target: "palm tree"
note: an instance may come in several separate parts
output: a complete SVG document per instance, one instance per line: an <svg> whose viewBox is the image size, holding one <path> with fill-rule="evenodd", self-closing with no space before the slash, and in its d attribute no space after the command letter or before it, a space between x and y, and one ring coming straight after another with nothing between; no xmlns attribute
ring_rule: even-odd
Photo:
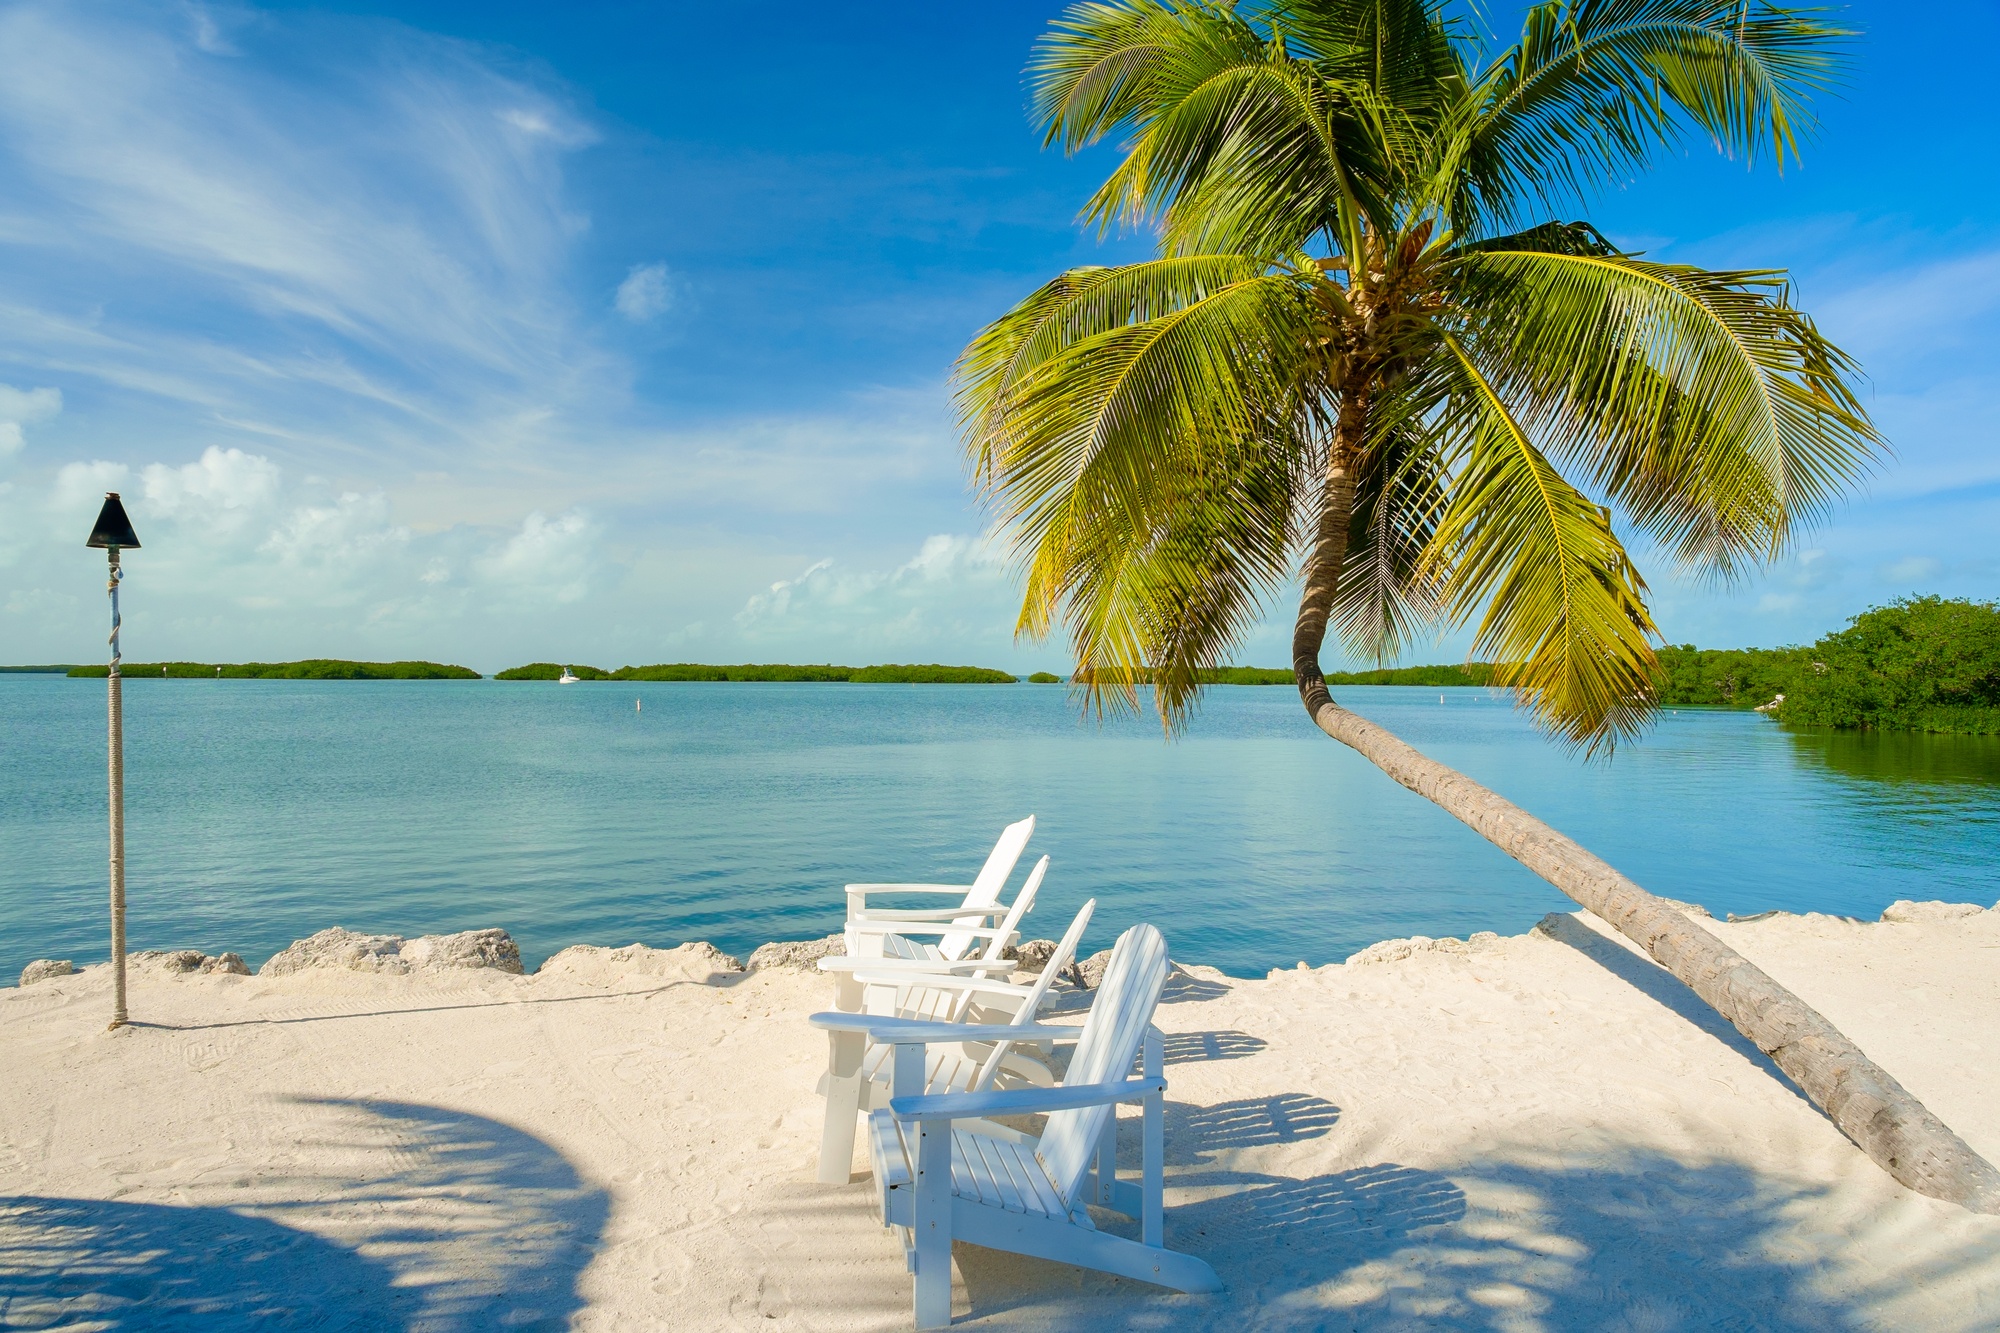
<svg viewBox="0 0 2000 1333"><path fill-rule="evenodd" d="M1813 1010L1679 911L1548 826L1332 701L1318 659L1330 627L1353 653L1387 661L1421 628L1476 623L1473 642L1549 732L1593 752L1640 731L1654 707L1656 631L1621 526L1696 573L1726 579L1775 557L1884 451L1851 385L1857 368L1796 305L1782 271L1715 272L1622 252L1588 223L1552 221L1692 132L1747 160L1791 158L1811 125L1810 96L1838 74L1840 30L1756 0L1555 0L1532 7L1518 43L1488 55L1437 0L1278 0L1253 7L1198 0L1102 0L1074 5L1042 38L1029 70L1047 143L1072 151L1124 133L1123 159L1084 209L1092 223L1154 226L1158 258L1063 273L985 329L960 356L956 380L969 460L1027 572L1019 631L1033 638L1065 625L1090 706L1133 709L1146 682L1169 735L1185 725L1208 670L1226 664L1269 600L1299 578L1292 670L1311 720L1474 828L1635 941L1759 1044L1874 1159L1912 1189L2000 1212L2000 1175Z"/></svg>

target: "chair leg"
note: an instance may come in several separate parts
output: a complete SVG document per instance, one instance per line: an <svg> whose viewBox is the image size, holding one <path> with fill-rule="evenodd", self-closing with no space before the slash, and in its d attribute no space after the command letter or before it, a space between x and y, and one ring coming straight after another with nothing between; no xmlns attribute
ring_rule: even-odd
<svg viewBox="0 0 2000 1333"><path fill-rule="evenodd" d="M837 973L835 993L835 1009L840 1012L857 1013L862 1012L865 987L850 973Z"/></svg>
<svg viewBox="0 0 2000 1333"><path fill-rule="evenodd" d="M949 1120L926 1120L917 1122L918 1146L914 1204L914 1325L919 1330L947 1328L951 1321L951 1129Z"/></svg>
<svg viewBox="0 0 2000 1333"><path fill-rule="evenodd" d="M1159 1092L1146 1095L1143 1104L1142 1136L1143 1176L1141 1186L1141 1222L1142 1244L1151 1247L1161 1247L1164 1243L1163 1211L1163 1097Z"/></svg>
<svg viewBox="0 0 2000 1333"><path fill-rule="evenodd" d="M1142 1128L1142 1215L1140 1219L1143 1245L1160 1248L1164 1243L1163 1212L1164 1119L1162 1093L1154 1092L1144 1097ZM1146 1031L1142 1051L1142 1072L1149 1078L1160 1077L1163 1071L1163 1036L1158 1029L1149 1025Z"/></svg>
<svg viewBox="0 0 2000 1333"><path fill-rule="evenodd" d="M1108 1118L1098 1143L1095 1170L1095 1202L1101 1207L1116 1208L1116 1151L1117 1119L1115 1107Z"/></svg>
<svg viewBox="0 0 2000 1333"><path fill-rule="evenodd" d="M817 1177L820 1183L846 1184L850 1178L861 1087L861 1066L865 1048L865 1036L856 1032L832 1032L830 1036L829 1076Z"/></svg>

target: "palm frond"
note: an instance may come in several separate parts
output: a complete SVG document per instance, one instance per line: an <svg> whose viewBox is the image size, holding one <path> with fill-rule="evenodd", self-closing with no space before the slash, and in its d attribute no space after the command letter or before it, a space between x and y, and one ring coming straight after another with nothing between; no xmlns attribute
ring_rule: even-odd
<svg viewBox="0 0 2000 1333"><path fill-rule="evenodd" d="M1204 670L1226 665L1272 595L1283 587L1289 574L1290 524L1306 450L1282 422L1270 421L1231 444L1210 438L1180 453L1181 465L1162 478L1162 495L1150 509L1151 523L1131 524L1129 514L1079 502L1067 504L1034 562L1043 587L1063 601L1082 692L1099 713L1137 707L1136 683L1151 682L1161 723L1170 735L1184 727L1198 699Z"/></svg>
<svg viewBox="0 0 2000 1333"><path fill-rule="evenodd" d="M1529 9L1519 41L1488 66L1467 99L1457 125L1440 136L1441 199L1463 231L1478 217L1506 220L1528 199L1563 208L1603 187L1622 182L1690 128L1707 136L1720 151L1751 161L1768 152L1781 166L1815 126L1811 97L1837 80L1842 67L1839 39L1851 35L1806 11L1780 9L1760 0L1550 0Z"/></svg>
<svg viewBox="0 0 2000 1333"><path fill-rule="evenodd" d="M1434 625L1444 610L1444 587L1437 567L1424 559L1450 501L1449 483L1436 442L1416 419L1398 421L1390 411L1378 413L1378 438L1359 462L1348 546L1331 611L1331 623L1349 654L1385 665L1397 657L1421 629Z"/></svg>
<svg viewBox="0 0 2000 1333"><path fill-rule="evenodd" d="M1301 368L1309 361L1312 307L1298 273L1238 257L1162 260L1072 274L1036 293L974 342L960 362L958 391L969 459L986 486L1028 576L1018 632L1039 637L1060 616L1069 625L1087 691L1100 709L1131 698L1136 672L1159 676L1163 718L1176 727L1185 716L1200 668L1215 665L1284 568L1300 424L1311 419L1300 400Z"/></svg>
<svg viewBox="0 0 2000 1333"><path fill-rule="evenodd" d="M1227 257L1204 262L1161 260L1095 273L1062 303L1031 296L1013 337L996 335L991 348L976 346L961 371L959 402L970 456L1000 503L1000 517L1024 546L1036 544L1062 504L1077 493L1130 512L1138 525L1162 491L1153 478L1190 440L1238 438L1296 395L1297 365L1307 349L1310 313L1292 273L1265 269L1254 261Z"/></svg>
<svg viewBox="0 0 2000 1333"><path fill-rule="evenodd" d="M1570 742L1593 751L1639 731L1651 706L1654 687L1653 625L1644 603L1642 582L1613 530L1608 513L1572 486L1537 447L1502 396L1456 339L1447 336L1442 377L1455 381L1442 436L1457 440L1451 503L1439 521L1425 557L1444 583L1444 602L1455 618L1481 614L1472 650L1499 663L1495 682L1513 686L1541 724Z"/></svg>
<svg viewBox="0 0 2000 1333"><path fill-rule="evenodd" d="M1334 217L1343 205L1381 215L1405 156L1413 160L1422 138L1409 114L1369 80L1384 77L1398 90L1434 89L1402 66L1408 62L1378 51L1374 60L1293 59L1284 16L1260 16L1256 24L1220 6L1160 4L1153 0L1074 5L1039 44L1029 70L1035 106L1049 142L1074 150L1122 128L1132 133L1124 160L1085 206L1084 218L1102 228L1160 220L1165 250L1176 253L1232 251L1272 255L1300 246L1317 231L1334 232ZM1353 18L1354 41L1373 49L1381 35L1363 16ZM1424 5L1404 0L1382 8L1421 15Z"/></svg>
<svg viewBox="0 0 2000 1333"><path fill-rule="evenodd" d="M1466 342L1488 377L1501 386L1526 426L1564 466L1577 468L1685 565L1726 577L1744 562L1774 557L1800 525L1815 521L1880 458L1884 446L1853 391L1854 366L1792 302L1782 273L1712 272L1689 266L1654 264L1623 255L1489 247L1459 259L1455 295L1469 317Z"/></svg>

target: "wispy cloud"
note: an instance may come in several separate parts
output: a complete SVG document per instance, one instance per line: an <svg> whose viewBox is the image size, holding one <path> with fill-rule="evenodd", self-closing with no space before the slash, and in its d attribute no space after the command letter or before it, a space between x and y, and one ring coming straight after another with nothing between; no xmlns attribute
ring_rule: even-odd
<svg viewBox="0 0 2000 1333"><path fill-rule="evenodd" d="M27 4L0 14L0 157L10 172L14 226L4 276L13 301L31 318L0 331L0 356L98 379L108 387L250 417L310 413L351 429L477 433L483 402L558 399L578 366L594 360L562 283L568 246L589 224L565 199L562 160L593 132L558 96L493 71L462 45L405 31L383 34L327 18L312 33L258 25L224 44L213 12ZM257 55L260 41L282 46L283 61L218 58L225 47Z"/></svg>
<svg viewBox="0 0 2000 1333"><path fill-rule="evenodd" d="M649 322L668 310L672 304L673 292L668 267L663 263L651 263L633 267L616 291L614 305L619 313L635 323Z"/></svg>
<svg viewBox="0 0 2000 1333"><path fill-rule="evenodd" d="M0 384L0 460L4 460L19 452L25 444L24 427L54 417L62 410L61 391L50 387L23 390Z"/></svg>
<svg viewBox="0 0 2000 1333"><path fill-rule="evenodd" d="M913 652L950 656L976 646L991 653L1007 643L1016 591L1002 551L988 539L960 534L939 534L928 537L912 557L892 568L847 570L831 559L816 560L795 577L779 580L748 598L734 620L748 643L813 642L847 646L851 652Z"/></svg>

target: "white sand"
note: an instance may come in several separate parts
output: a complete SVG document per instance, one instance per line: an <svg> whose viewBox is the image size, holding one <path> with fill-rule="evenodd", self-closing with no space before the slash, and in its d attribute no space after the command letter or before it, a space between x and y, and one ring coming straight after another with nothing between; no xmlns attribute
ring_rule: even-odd
<svg viewBox="0 0 2000 1333"><path fill-rule="evenodd" d="M302 974L284 977L136 975L131 1010L144 1025L107 1035L108 983L102 968L0 994L1 1327L577 1329L893 1329L907 1326L909 1287L897 1241L873 1222L869 1183L814 1184L823 1042L802 1019L829 998L821 977L784 971L706 980L690 949L647 976L608 959L544 976ZM1848 1143L1753 1051L1647 960L1567 917L1554 932L1242 982L1196 968L1169 992L1168 1242L1208 1257L1230 1289L1205 1299L960 1246L958 1312L992 1328L1992 1329L2000 1326L2000 1222L1905 1192ZM2000 911L1954 922L1865 925L1809 916L1715 928L1822 1010L1987 1156L2000 1161Z"/></svg>

